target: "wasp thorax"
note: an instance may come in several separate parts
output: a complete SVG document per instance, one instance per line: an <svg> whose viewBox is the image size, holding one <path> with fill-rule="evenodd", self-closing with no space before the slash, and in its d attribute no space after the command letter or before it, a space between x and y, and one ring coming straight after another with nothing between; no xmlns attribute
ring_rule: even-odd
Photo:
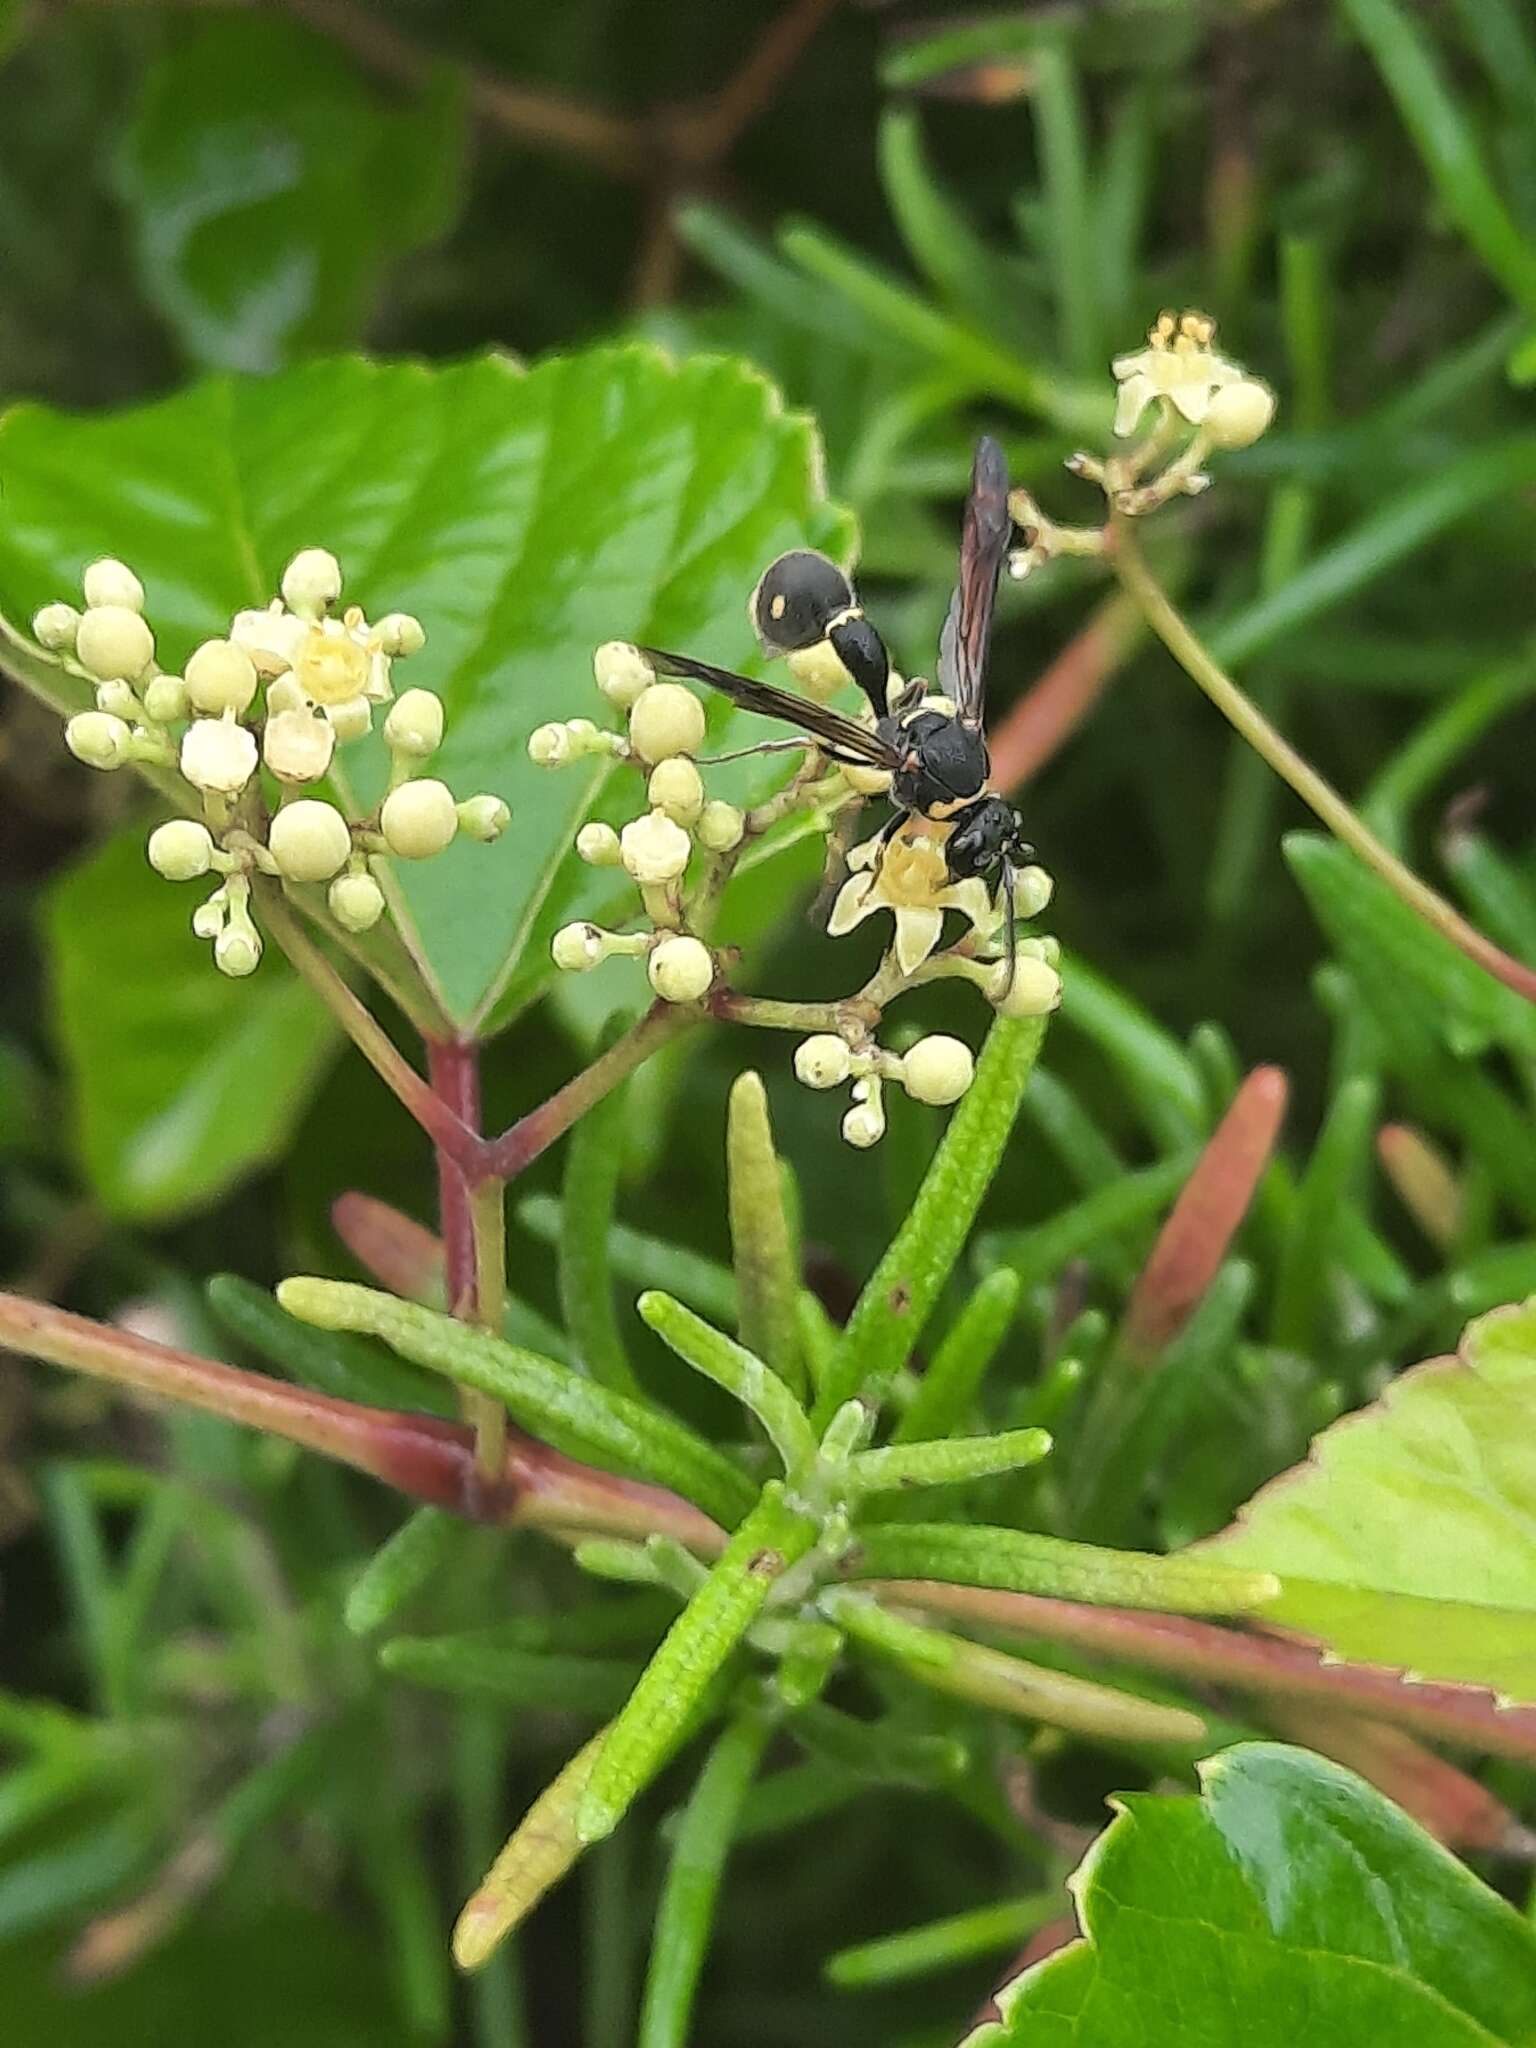
<svg viewBox="0 0 1536 2048"><path fill-rule="evenodd" d="M765 570L750 601L751 622L764 648L771 653L784 653L807 648L822 640L833 620L855 604L854 592L846 574L825 556L811 550L797 550L782 555Z"/></svg>

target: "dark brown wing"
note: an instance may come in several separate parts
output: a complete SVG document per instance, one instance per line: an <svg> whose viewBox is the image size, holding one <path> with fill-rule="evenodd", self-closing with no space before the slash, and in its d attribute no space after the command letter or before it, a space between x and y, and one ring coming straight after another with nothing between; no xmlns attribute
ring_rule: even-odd
<svg viewBox="0 0 1536 2048"><path fill-rule="evenodd" d="M1011 534L1006 459L997 441L983 435L977 444L962 531L958 582L941 637L936 680L937 692L952 699L961 723L978 732L984 724L985 666L996 593Z"/></svg>
<svg viewBox="0 0 1536 2048"><path fill-rule="evenodd" d="M639 650L660 673L700 682L724 694L743 708L795 726L839 757L893 772L901 763L901 753L876 733L841 714L810 699L691 658L647 647Z"/></svg>

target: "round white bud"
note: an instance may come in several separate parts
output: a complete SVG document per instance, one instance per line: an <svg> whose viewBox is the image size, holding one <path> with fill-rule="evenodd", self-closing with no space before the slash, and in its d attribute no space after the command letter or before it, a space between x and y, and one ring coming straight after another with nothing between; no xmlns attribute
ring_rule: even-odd
<svg viewBox="0 0 1536 2048"><path fill-rule="evenodd" d="M1215 447L1230 451L1248 447L1261 437L1272 421L1276 407L1275 395L1268 386L1256 379L1245 378L1221 387L1212 395L1202 424L1205 433Z"/></svg>
<svg viewBox="0 0 1536 2048"><path fill-rule="evenodd" d="M714 962L708 947L694 936L678 935L663 939L648 955L647 972L652 989L666 1002L681 1004L696 1002L706 993L714 977Z"/></svg>
<svg viewBox="0 0 1536 2048"><path fill-rule="evenodd" d="M698 840L708 851L719 854L731 851L739 845L745 834L745 815L736 806L719 799L712 799L704 804L695 829Z"/></svg>
<svg viewBox="0 0 1536 2048"><path fill-rule="evenodd" d="M95 692L96 707L131 723L138 717L140 708L131 685L120 679L114 679L97 684Z"/></svg>
<svg viewBox="0 0 1536 2048"><path fill-rule="evenodd" d="M369 660L367 650L339 625L329 629L317 626L307 632L294 651L292 667L299 684L311 699L326 706L337 705L364 694L369 678Z"/></svg>
<svg viewBox="0 0 1536 2048"><path fill-rule="evenodd" d="M340 565L329 551L318 548L308 548L295 555L284 570L280 586L283 599L292 610L310 616L321 612L339 597L342 584Z"/></svg>
<svg viewBox="0 0 1536 2048"><path fill-rule="evenodd" d="M594 675L598 688L607 699L621 709L629 709L643 692L656 682L655 669L634 644L620 641L610 641L596 648L593 661Z"/></svg>
<svg viewBox="0 0 1536 2048"><path fill-rule="evenodd" d="M222 886L192 913L191 925L194 935L205 940L216 939L225 927L227 896Z"/></svg>
<svg viewBox="0 0 1536 2048"><path fill-rule="evenodd" d="M610 824L594 821L582 826L576 836L575 846L579 856L587 864L599 867L612 867L620 865L622 858L619 834Z"/></svg>
<svg viewBox="0 0 1536 2048"><path fill-rule="evenodd" d="M704 787L701 775L692 760L682 754L661 761L652 771L648 785L648 795L651 805L667 813L675 822L686 827L694 825L701 815L704 805Z"/></svg>
<svg viewBox="0 0 1536 2048"><path fill-rule="evenodd" d="M128 566L115 558L105 557L92 562L83 572L82 585L87 607L119 606L142 614L146 595L141 581Z"/></svg>
<svg viewBox="0 0 1536 2048"><path fill-rule="evenodd" d="M1049 962L1022 952L1015 962L1011 988L1009 984L1007 962L1001 963L994 971L987 993L1000 1015L1014 1020L1045 1015L1059 1006L1062 990L1061 976Z"/></svg>
<svg viewBox="0 0 1536 2048"><path fill-rule="evenodd" d="M266 686L265 709L268 717L290 710L309 710L311 702L291 672L284 672L271 679ZM335 717L328 711L333 723Z"/></svg>
<svg viewBox="0 0 1536 2048"><path fill-rule="evenodd" d="M937 1034L923 1037L902 1057L901 1082L913 1099L932 1105L946 1105L957 1101L969 1088L974 1078L974 1058L968 1046L953 1037Z"/></svg>
<svg viewBox="0 0 1536 2048"><path fill-rule="evenodd" d="M504 800L490 793L480 793L458 803L456 807L460 830L469 838L481 843L493 843L506 831L511 819L510 808Z"/></svg>
<svg viewBox="0 0 1536 2048"><path fill-rule="evenodd" d="M265 677L276 677L290 667L298 647L310 629L306 621L284 611L280 605L274 604L271 608L246 610L236 614L231 624L229 639L250 656L259 674Z"/></svg>
<svg viewBox="0 0 1536 2048"><path fill-rule="evenodd" d="M118 716L98 710L80 713L70 718L64 729L65 742L73 755L85 764L103 770L117 769L129 758L130 727Z"/></svg>
<svg viewBox="0 0 1536 2048"><path fill-rule="evenodd" d="M425 860L443 851L455 837L459 824L454 798L445 784L432 778L407 782L390 793L381 809L380 826L391 851L402 858Z"/></svg>
<svg viewBox="0 0 1536 2048"><path fill-rule="evenodd" d="M695 753L705 737L706 721L704 708L697 696L679 683L661 682L646 688L630 707L629 738L634 751L642 760L654 764L670 757Z"/></svg>
<svg viewBox="0 0 1536 2048"><path fill-rule="evenodd" d="M55 602L44 606L33 616L32 629L34 637L41 646L50 652L61 653L74 651L82 615L75 607L63 602Z"/></svg>
<svg viewBox="0 0 1536 2048"><path fill-rule="evenodd" d="M337 737L330 722L310 708L280 711L269 715L264 726L262 748L266 765L282 781L300 784L319 780L330 768Z"/></svg>
<svg viewBox="0 0 1536 2048"><path fill-rule="evenodd" d="M254 972L260 961L262 949L260 938L251 927L243 925L230 925L219 932L214 941L214 962L218 969L230 978L245 978Z"/></svg>
<svg viewBox="0 0 1536 2048"><path fill-rule="evenodd" d="M1031 865L1019 870L1015 878L1015 910L1018 917L1029 918L1037 916L1048 906L1054 891L1054 879L1046 869L1038 865Z"/></svg>
<svg viewBox="0 0 1536 2048"><path fill-rule="evenodd" d="M363 933L378 923L386 907L384 894L372 876L363 873L341 875L332 883L326 900L332 915L343 928L352 933Z"/></svg>
<svg viewBox="0 0 1536 2048"><path fill-rule="evenodd" d="M554 934L551 949L552 957L557 968L567 972L584 972L596 966L605 956L607 950L605 933L598 927L588 922L577 922L563 927Z"/></svg>
<svg viewBox="0 0 1536 2048"><path fill-rule="evenodd" d="M435 752L442 742L444 727L444 711L441 698L429 691L417 688L404 692L391 707L384 724L385 743L394 751L415 759L425 759Z"/></svg>
<svg viewBox="0 0 1536 2048"><path fill-rule="evenodd" d="M122 678L135 681L153 661L155 642L149 627L138 612L122 605L112 604L88 607L80 619L74 652L83 667L98 679Z"/></svg>
<svg viewBox="0 0 1536 2048"><path fill-rule="evenodd" d="M200 719L191 724L183 738L180 751L180 771L186 780L205 792L233 795L244 789L257 767L257 744L251 732L229 718Z"/></svg>
<svg viewBox="0 0 1536 2048"><path fill-rule="evenodd" d="M420 621L412 615L396 612L387 615L377 623L375 629L382 651L386 656L406 658L420 651L426 642L426 632Z"/></svg>
<svg viewBox="0 0 1536 2048"><path fill-rule="evenodd" d="M209 871L214 850L212 837L204 825L191 819L175 819L156 828L147 842L147 856L151 866L167 880L184 881L200 877Z"/></svg>
<svg viewBox="0 0 1536 2048"><path fill-rule="evenodd" d="M807 1038L796 1049L793 1062L795 1074L802 1083L814 1089L823 1090L837 1086L847 1078L851 1069L851 1052L846 1042L836 1034L822 1033Z"/></svg>
<svg viewBox="0 0 1536 2048"><path fill-rule="evenodd" d="M249 653L229 640L211 639L198 647L185 663L184 678L187 695L193 708L204 715L216 716L228 710L240 715L248 709L256 694L258 678L255 666Z"/></svg>
<svg viewBox="0 0 1536 2048"><path fill-rule="evenodd" d="M143 701L146 714L151 721L163 724L176 722L188 716L189 703L184 681L177 675L160 675L151 679L144 689Z"/></svg>
<svg viewBox="0 0 1536 2048"><path fill-rule="evenodd" d="M339 743L345 744L365 736L372 728L372 705L366 696L358 695L324 707L326 717Z"/></svg>
<svg viewBox="0 0 1536 2048"><path fill-rule="evenodd" d="M351 835L346 821L335 807L319 799L302 799L280 808L271 822L268 835L269 850L283 875L292 881L309 883L330 880L347 861L352 853Z"/></svg>
<svg viewBox="0 0 1536 2048"><path fill-rule="evenodd" d="M573 757L570 731L564 723L547 723L535 729L527 743L527 755L536 765L552 767L562 766Z"/></svg>
<svg viewBox="0 0 1536 2048"><path fill-rule="evenodd" d="M876 1102L858 1102L847 1111L842 1120L841 1129L845 1141L859 1149L867 1149L877 1144L887 1128L883 1110Z"/></svg>
<svg viewBox="0 0 1536 2048"><path fill-rule="evenodd" d="M675 880L684 873L690 857L692 844L688 834L662 811L654 811L625 825L620 835L621 861L628 873L640 884L662 884Z"/></svg>
<svg viewBox="0 0 1536 2048"><path fill-rule="evenodd" d="M806 694L824 703L851 681L850 674L829 641L822 640L809 647L791 651L786 658L786 665L795 680Z"/></svg>

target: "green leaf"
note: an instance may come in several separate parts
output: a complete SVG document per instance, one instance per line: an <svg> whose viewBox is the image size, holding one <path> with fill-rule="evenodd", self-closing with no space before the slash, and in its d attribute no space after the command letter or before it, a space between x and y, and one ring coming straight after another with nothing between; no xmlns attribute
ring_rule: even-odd
<svg viewBox="0 0 1536 2048"><path fill-rule="evenodd" d="M759 1421L788 1473L798 1478L814 1466L818 1444L801 1406L785 1382L753 1352L713 1328L672 1297L657 1289L641 1294L637 1306L642 1319L686 1363L729 1393Z"/></svg>
<svg viewBox="0 0 1536 2048"><path fill-rule="evenodd" d="M550 772L527 761L526 737L540 721L603 710L592 685L592 648L613 636L680 646L735 668L755 658L744 601L766 559L797 544L849 551L850 524L821 497L817 435L760 376L736 360L702 357L674 367L657 350L634 345L554 358L526 374L494 354L444 368L346 358L314 363L261 381L213 377L150 407L85 418L22 405L0 420L0 612L15 621L75 587L83 563L106 551L128 558L144 579L167 668L243 606L266 601L296 549L323 542L341 557L349 598L375 615L401 608L420 616L430 637L409 678L444 694L449 729L437 769L456 790L492 790L512 805L513 825L496 846L455 845L433 863L403 864L397 880L407 928L438 1000L458 1028L479 1028L532 999L551 973L547 942L558 923L612 908L614 884L576 859L570 843L607 770ZM378 738L349 752L366 802L383 790L386 755ZM761 786L762 764L746 762L721 793L742 796ZM711 732L730 733L728 705Z"/></svg>
<svg viewBox="0 0 1536 2048"><path fill-rule="evenodd" d="M133 222L135 255L143 289L195 364L265 373L306 352L358 342L371 318L389 261L448 226L457 208L465 134L463 92L445 67L412 104L374 90L331 41L269 15L230 15L185 26L147 70L120 147L116 183Z"/></svg>
<svg viewBox="0 0 1536 2048"><path fill-rule="evenodd" d="M198 894L164 882L147 866L141 827L123 831L54 885L45 901L56 1041L69 1074L82 1164L98 1199L114 1217L161 1222L204 1204L283 1152L335 1049L335 1033L322 1007L279 958L268 957L248 982L233 982L214 969L208 947L191 936L188 921Z"/></svg>
<svg viewBox="0 0 1536 2048"><path fill-rule="evenodd" d="M1484 1685L1520 1702L1536 1702L1536 1451L1529 1420L1536 1397L1536 1300L1484 1316L1467 1327L1458 1357L1428 1361L1396 1379L1381 1400L1321 1433L1306 1463L1265 1487L1199 1555L1275 1572L1283 1587L1264 1619L1308 1632L1341 1656L1404 1669L1418 1677Z"/></svg>
<svg viewBox="0 0 1536 2048"><path fill-rule="evenodd" d="M353 1635L366 1636L382 1625L441 1569L452 1553L465 1527L462 1521L442 1510L429 1506L416 1509L373 1555L348 1590L344 1608L344 1624Z"/></svg>
<svg viewBox="0 0 1536 2048"><path fill-rule="evenodd" d="M1132 2048L1173 2039L1207 2048L1294 2048L1294 2043L1413 2043L1415 2048L1480 2048L1529 2042L1536 2031L1536 1930L1374 1789L1345 1769L1309 1753L1266 1742L1235 1746L1201 1766L1202 1797L1129 1796L1080 1869L1072 1885L1086 1938L1025 1972L997 1995L1000 2019L967 2036L966 2048Z"/></svg>
<svg viewBox="0 0 1536 2048"><path fill-rule="evenodd" d="M946 1437L965 1422L987 1369L1013 1321L1022 1288L1017 1275L1002 1266L981 1280L939 1347L917 1387L913 1399L892 1433L893 1444L917 1443ZM1037 1068L1035 1079L1043 1078Z"/></svg>
<svg viewBox="0 0 1536 2048"><path fill-rule="evenodd" d="M805 1391L797 1303L799 1283L779 1163L761 1076L750 1070L738 1076L728 1098L727 1137L728 1197L733 1256L739 1303L739 1334L744 1348L757 1353L796 1394Z"/></svg>
<svg viewBox="0 0 1536 2048"><path fill-rule="evenodd" d="M520 1707L601 1716L613 1713L626 1698L637 1675L637 1665L626 1661L507 1647L496 1641L494 1630L437 1637L397 1637L383 1645L378 1656L383 1669L410 1682L468 1696L498 1700Z"/></svg>

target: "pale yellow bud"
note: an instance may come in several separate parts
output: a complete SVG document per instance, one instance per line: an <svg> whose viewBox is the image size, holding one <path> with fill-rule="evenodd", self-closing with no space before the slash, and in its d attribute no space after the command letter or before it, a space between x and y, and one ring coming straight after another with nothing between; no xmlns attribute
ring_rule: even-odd
<svg viewBox="0 0 1536 2048"><path fill-rule="evenodd" d="M340 594L342 579L339 563L329 551L311 547L296 554L285 569L280 586L283 599L292 610L308 617L314 617L336 601Z"/></svg>
<svg viewBox="0 0 1536 2048"><path fill-rule="evenodd" d="M1204 432L1215 447L1230 451L1248 447L1259 439L1271 423L1276 407L1275 394L1259 380L1246 378L1222 386L1213 393L1203 420Z"/></svg>
<svg viewBox="0 0 1536 2048"><path fill-rule="evenodd" d="M396 612L387 615L377 623L375 630L383 653L387 656L405 658L419 652L426 643L426 632L420 621L412 615Z"/></svg>
<svg viewBox="0 0 1536 2048"><path fill-rule="evenodd" d="M146 713L151 721L163 724L176 722L188 716L189 706L187 692L182 678L172 675L160 675L151 679L144 689L143 700Z"/></svg>
<svg viewBox="0 0 1536 2048"><path fill-rule="evenodd" d="M547 723L535 729L527 743L527 752L531 761L537 765L551 767L562 766L573 757L570 731L565 723Z"/></svg>
<svg viewBox="0 0 1536 2048"><path fill-rule="evenodd" d="M974 1058L969 1048L960 1040L937 1033L920 1039L902 1058L901 1080L909 1095L920 1102L943 1106L958 1100L969 1088L974 1078Z"/></svg>
<svg viewBox="0 0 1536 2048"><path fill-rule="evenodd" d="M994 970L987 992L989 998L1002 1016L1015 1019L1046 1015L1057 1007L1061 999L1062 985L1059 972L1046 961L1021 952L1015 963L1011 988L1006 961Z"/></svg>
<svg viewBox="0 0 1536 2048"><path fill-rule="evenodd" d="M339 743L345 744L365 736L372 728L372 705L366 696L358 695L324 707L326 717L332 728Z"/></svg>
<svg viewBox="0 0 1536 2048"><path fill-rule="evenodd" d="M824 640L806 648L791 651L786 658L786 666L795 680L806 694L821 702L826 702L852 679L829 641Z"/></svg>
<svg viewBox="0 0 1536 2048"><path fill-rule="evenodd" d="M594 821L583 826L577 834L575 844L579 857L588 864L598 867L612 867L620 865L622 858L619 834L610 824Z"/></svg>
<svg viewBox="0 0 1536 2048"><path fill-rule="evenodd" d="M301 686L314 701L331 707L364 694L369 678L369 661L366 649L339 626L313 627L295 649L292 667Z"/></svg>
<svg viewBox="0 0 1536 2048"><path fill-rule="evenodd" d="M878 1143L886 1128L885 1112L877 1100L855 1103L847 1112L842 1120L841 1129L845 1141L859 1149L868 1149Z"/></svg>
<svg viewBox="0 0 1536 2048"><path fill-rule="evenodd" d="M682 754L661 761L652 771L648 785L648 797L652 806L665 812L677 823L686 827L696 824L704 808L704 787L701 775L692 760Z"/></svg>
<svg viewBox="0 0 1536 2048"><path fill-rule="evenodd" d="M259 674L265 677L275 677L291 667L298 648L310 629L307 622L274 604L271 608L245 610L234 616L228 638L250 656Z"/></svg>
<svg viewBox="0 0 1536 2048"><path fill-rule="evenodd" d="M140 580L122 561L107 557L98 559L85 569L81 580L87 607L119 606L137 613L143 613L146 593Z"/></svg>
<svg viewBox="0 0 1536 2048"><path fill-rule="evenodd" d="M214 942L214 963L220 971L231 978L244 978L255 972L260 960L262 948L259 936L249 925L230 925L219 933Z"/></svg>
<svg viewBox="0 0 1536 2048"><path fill-rule="evenodd" d="M354 933L362 933L374 927L383 915L386 905L382 890L372 876L360 873L339 876L331 885L327 899L331 914L344 929Z"/></svg>
<svg viewBox="0 0 1536 2048"><path fill-rule="evenodd" d="M654 667L631 642L609 641L596 649L593 662L595 680L601 693L620 709L629 709L643 692L656 681Z"/></svg>
<svg viewBox="0 0 1536 2048"><path fill-rule="evenodd" d="M120 679L115 679L98 684L95 691L95 700L97 708L131 723L137 719L140 708L132 686Z"/></svg>
<svg viewBox="0 0 1536 2048"><path fill-rule="evenodd" d="M34 637L41 646L50 652L65 653L74 651L82 614L73 606L62 602L55 602L44 606L33 616L32 629Z"/></svg>
<svg viewBox="0 0 1536 2048"><path fill-rule="evenodd" d="M233 720L219 719L198 719L188 729L181 742L180 769L186 780L205 792L233 795L243 789L257 769L257 748L254 736Z"/></svg>
<svg viewBox="0 0 1536 2048"><path fill-rule="evenodd" d="M160 826L150 835L146 850L150 865L167 880L184 881L199 877L209 872L214 851L212 836L201 823L187 819L175 819Z"/></svg>
<svg viewBox="0 0 1536 2048"><path fill-rule="evenodd" d="M330 768L337 737L330 722L312 709L305 708L269 714L263 731L263 756L269 769L282 781L299 784L320 780Z"/></svg>
<svg viewBox="0 0 1536 2048"><path fill-rule="evenodd" d="M851 1052L846 1042L836 1034L822 1033L807 1038L796 1049L793 1063L796 1076L804 1084L817 1090L831 1089L847 1079L851 1068Z"/></svg>
<svg viewBox="0 0 1536 2048"><path fill-rule="evenodd" d="M76 657L87 671L98 679L122 678L131 681L140 677L153 661L155 640L148 626L138 612L122 605L113 604L89 607L81 617L75 644Z"/></svg>
<svg viewBox="0 0 1536 2048"><path fill-rule="evenodd" d="M310 709L311 702L290 671L278 675L268 682L265 697L265 707L268 717L289 711ZM334 725L334 711L328 711L327 715Z"/></svg>
<svg viewBox="0 0 1536 2048"><path fill-rule="evenodd" d="M599 964L607 952L606 935L599 927L587 922L578 922L562 927L554 936L550 950L556 967L567 972L585 972Z"/></svg>
<svg viewBox="0 0 1536 2048"><path fill-rule="evenodd" d="M684 874L691 854L691 842L688 834L663 812L654 811L626 825L620 835L621 860L627 872L640 884L665 884Z"/></svg>
<svg viewBox="0 0 1536 2048"><path fill-rule="evenodd" d="M201 939L208 940L216 939L224 928L226 920L227 894L222 886L192 913L191 925L194 935Z"/></svg>
<svg viewBox="0 0 1536 2048"><path fill-rule="evenodd" d="M188 699L195 710L210 717L227 711L241 714L248 709L256 694L258 678L254 663L247 651L228 640L212 639L199 646L185 664L184 679Z"/></svg>
<svg viewBox="0 0 1536 2048"><path fill-rule="evenodd" d="M459 828L467 837L480 843L493 843L506 831L511 819L510 808L503 799L489 793L481 793L459 802L456 806Z"/></svg>
<svg viewBox="0 0 1536 2048"><path fill-rule="evenodd" d="M335 807L319 799L302 799L282 807L271 821L268 837L269 850L282 873L290 880L309 883L329 880L348 861L353 847L347 822Z"/></svg>
<svg viewBox="0 0 1536 2048"><path fill-rule="evenodd" d="M390 709L384 724L385 741L392 751L414 759L426 759L440 747L444 729L444 713L442 700L432 692L419 688L405 691Z"/></svg>
<svg viewBox="0 0 1536 2048"><path fill-rule="evenodd" d="M700 844L713 853L720 854L731 851L739 845L745 834L745 818L743 812L734 805L719 799L712 799L704 804L695 831Z"/></svg>
<svg viewBox="0 0 1536 2048"><path fill-rule="evenodd" d="M706 721L704 708L699 699L681 684L661 681L644 690L631 707L628 736L636 754L647 763L658 763L667 758L695 753L705 737Z"/></svg>
<svg viewBox="0 0 1536 2048"><path fill-rule="evenodd" d="M714 962L708 948L694 936L679 935L663 939L650 953L647 963L648 978L655 993L665 1001L680 1004L697 1001L706 993L714 977Z"/></svg>
<svg viewBox="0 0 1536 2048"><path fill-rule="evenodd" d="M1015 909L1018 916L1030 919L1040 914L1048 905L1054 892L1054 881L1049 872L1039 865L1031 865L1019 871L1015 878Z"/></svg>
<svg viewBox="0 0 1536 2048"><path fill-rule="evenodd" d="M122 719L112 714L98 710L80 713L69 719L64 729L66 745L74 756L87 765L104 771L119 768L129 757L130 728Z"/></svg>
<svg viewBox="0 0 1536 2048"><path fill-rule="evenodd" d="M458 813L451 792L441 780L423 779L404 783L386 798L380 816L380 827L392 853L411 860L429 858L446 849L458 831Z"/></svg>

